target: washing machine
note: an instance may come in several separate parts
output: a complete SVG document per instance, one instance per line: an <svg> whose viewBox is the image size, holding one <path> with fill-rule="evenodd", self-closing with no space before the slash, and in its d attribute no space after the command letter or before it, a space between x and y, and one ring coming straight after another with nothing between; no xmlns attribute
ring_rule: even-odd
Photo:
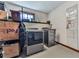
<svg viewBox="0 0 79 59"><path fill-rule="evenodd" d="M27 31L27 55L30 55L38 52L43 50L44 49L43 44L43 32L41 31Z"/></svg>
<svg viewBox="0 0 79 59"><path fill-rule="evenodd" d="M48 46L46 47L51 47L51 46L55 45L55 37L56 29L43 29L44 36L43 37L44 41L44 45Z"/></svg>

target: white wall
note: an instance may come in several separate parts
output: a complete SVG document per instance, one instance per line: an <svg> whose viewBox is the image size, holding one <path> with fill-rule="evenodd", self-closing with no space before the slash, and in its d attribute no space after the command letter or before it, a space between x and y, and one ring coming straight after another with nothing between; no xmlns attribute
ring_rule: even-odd
<svg viewBox="0 0 79 59"><path fill-rule="evenodd" d="M48 20L48 15L49 14L45 13L31 9L27 8L22 9L27 12L30 12L35 14L35 19L36 21L45 22ZM11 10L21 11L21 7L17 5L13 4L9 2L5 2L5 7L7 12L8 10L9 15L11 15L10 13L10 9Z"/></svg>
<svg viewBox="0 0 79 59"><path fill-rule="evenodd" d="M23 8L23 12L24 11L30 12L35 14L35 19L36 21L45 22L48 20L48 14L41 12L30 9L26 8Z"/></svg>
<svg viewBox="0 0 79 59"><path fill-rule="evenodd" d="M58 35L59 33L60 39L58 40L61 44L62 43L69 46L67 38L66 27L66 19L67 21L66 16L66 9L78 3L75 1L76 2L71 1L69 2L65 2L65 3L61 5L57 8L51 12L49 13L48 20L50 20L53 26L52 27L52 28L56 28L56 35ZM76 43L77 42L73 43L76 44ZM56 41L57 41L57 40L56 39Z"/></svg>
<svg viewBox="0 0 79 59"><path fill-rule="evenodd" d="M48 15L49 14L45 13L31 9L27 8L23 8L23 11L30 12L30 13L34 13L35 15L35 20L41 22L46 22L48 19ZM5 10L7 11L10 16L11 16L11 14L10 10L12 10L21 11L22 9L20 6L13 4L9 2L5 2ZM50 25L46 24L38 24L41 26L39 27L37 23L25 23L27 24L27 28L28 27L32 26L33 27L37 26L37 28L40 27L38 28L47 27Z"/></svg>

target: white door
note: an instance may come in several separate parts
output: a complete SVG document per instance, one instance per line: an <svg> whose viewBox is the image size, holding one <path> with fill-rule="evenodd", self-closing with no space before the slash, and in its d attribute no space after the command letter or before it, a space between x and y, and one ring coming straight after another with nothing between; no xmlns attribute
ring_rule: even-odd
<svg viewBox="0 0 79 59"><path fill-rule="evenodd" d="M75 5L71 7L66 10L67 22L67 40L68 46L72 47L73 48L77 49L77 46L78 42L77 44L78 38L78 9L77 5Z"/></svg>

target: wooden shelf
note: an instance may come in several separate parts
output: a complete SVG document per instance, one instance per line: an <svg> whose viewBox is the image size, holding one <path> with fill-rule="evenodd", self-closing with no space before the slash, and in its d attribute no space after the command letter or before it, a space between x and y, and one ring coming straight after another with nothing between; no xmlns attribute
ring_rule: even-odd
<svg viewBox="0 0 79 59"><path fill-rule="evenodd" d="M26 22L29 23L35 23L46 24L50 24L45 22L39 22L33 21L31 22Z"/></svg>
<svg viewBox="0 0 79 59"><path fill-rule="evenodd" d="M0 21L9 22L18 22L20 21L16 21L6 20L0 19Z"/></svg>
<svg viewBox="0 0 79 59"><path fill-rule="evenodd" d="M37 23L44 24L48 24L50 23L43 22L39 22L33 21L29 22L23 21L16 21L6 20L0 19L0 21L4 21L13 22L21 22L32 23Z"/></svg>

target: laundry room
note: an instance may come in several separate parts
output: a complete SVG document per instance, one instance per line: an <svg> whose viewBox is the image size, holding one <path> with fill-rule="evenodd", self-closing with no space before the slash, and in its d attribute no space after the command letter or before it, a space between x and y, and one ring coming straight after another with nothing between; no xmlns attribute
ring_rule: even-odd
<svg viewBox="0 0 79 59"><path fill-rule="evenodd" d="M0 1L0 58L60 58L75 57L79 57L79 41L78 36L79 32L78 23L79 23L78 19L79 15L78 17L79 11L78 13L79 7L79 1Z"/></svg>

